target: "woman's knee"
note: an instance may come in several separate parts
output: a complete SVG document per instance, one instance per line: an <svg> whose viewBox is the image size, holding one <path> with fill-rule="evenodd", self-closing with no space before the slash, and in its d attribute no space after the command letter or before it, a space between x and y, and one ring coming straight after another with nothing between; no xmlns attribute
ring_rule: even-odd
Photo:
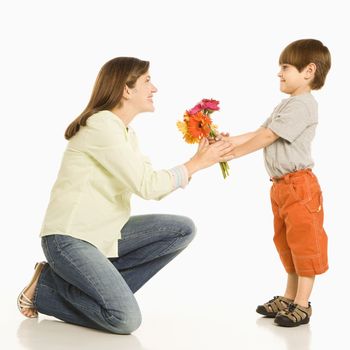
<svg viewBox="0 0 350 350"><path fill-rule="evenodd" d="M196 227L193 221L193 220L188 217L184 216L174 216L174 220L178 230L179 235L183 238L184 241L188 244L193 240L196 234Z"/></svg>
<svg viewBox="0 0 350 350"><path fill-rule="evenodd" d="M135 331L141 325L142 319L141 313L139 309L127 311L121 312L120 311L116 312L109 312L109 315L107 317L108 322L112 327L112 332L118 334L129 334Z"/></svg>
<svg viewBox="0 0 350 350"><path fill-rule="evenodd" d="M196 227L192 219L191 219L187 217L182 217L184 221L184 225L185 227L184 232L186 232L186 236L187 236L192 239L191 240L195 237L196 231Z"/></svg>
<svg viewBox="0 0 350 350"><path fill-rule="evenodd" d="M126 317L120 321L118 325L118 329L120 330L121 334L129 334L133 332L140 327L142 320L141 314L137 315L131 315Z"/></svg>

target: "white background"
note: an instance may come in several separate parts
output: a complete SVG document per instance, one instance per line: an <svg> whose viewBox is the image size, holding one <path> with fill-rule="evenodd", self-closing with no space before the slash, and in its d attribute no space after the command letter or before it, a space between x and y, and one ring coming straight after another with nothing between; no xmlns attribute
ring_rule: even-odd
<svg viewBox="0 0 350 350"><path fill-rule="evenodd" d="M189 216L195 221L198 231L197 237L186 251L162 271L137 294L144 317L144 324L131 338L130 349L178 349L231 348L250 349L257 343L261 348L294 349L293 339L300 339L305 349L322 349L343 336L342 325L348 319L341 312L348 295L349 194L348 93L350 52L348 43L349 21L344 1L205 1L88 1L13 1L0 4L1 62L0 68L1 106L1 188L2 247L0 257L2 296L6 306L1 325L12 348L42 349L40 341L30 341L42 337L30 325L25 336L19 331L25 324L15 308L16 295L29 279L35 261L44 259L38 234L66 143L63 136L66 126L86 107L98 70L107 60L119 56L133 56L150 61L152 81L160 89L155 98L156 113L139 115L132 124L138 134L143 152L151 158L155 169L168 168L184 162L195 152L195 147L184 142L175 125L185 111L203 98L220 99L221 111L212 115L221 130L236 134L257 129L285 95L280 93L277 75L279 54L288 43L301 38L317 38L331 50L332 66L324 88L314 94L319 103L319 124L313 146L315 169L324 192L325 228L329 236L330 271L317 278L312 298L314 313L310 327L287 331L300 333L298 337L286 335L277 327L263 323L254 312L256 305L275 295L283 293L285 275L272 242L272 216L269 201L269 183L261 151L231 162L231 176L223 181L218 165L196 174L187 188L174 193L159 203L133 198L133 214L150 213L171 213ZM59 336L59 325L51 331ZM115 340L108 339L110 348Z"/></svg>

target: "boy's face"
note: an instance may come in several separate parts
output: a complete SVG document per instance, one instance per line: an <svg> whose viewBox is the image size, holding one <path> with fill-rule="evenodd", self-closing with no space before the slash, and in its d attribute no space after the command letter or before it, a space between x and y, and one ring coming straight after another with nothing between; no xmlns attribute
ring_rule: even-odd
<svg viewBox="0 0 350 350"><path fill-rule="evenodd" d="M298 95L306 92L310 92L311 90L310 86L310 82L313 77L310 73L308 67L305 67L300 73L295 66L288 64L280 64L280 70L278 76L280 79L280 90L283 92L292 96Z"/></svg>

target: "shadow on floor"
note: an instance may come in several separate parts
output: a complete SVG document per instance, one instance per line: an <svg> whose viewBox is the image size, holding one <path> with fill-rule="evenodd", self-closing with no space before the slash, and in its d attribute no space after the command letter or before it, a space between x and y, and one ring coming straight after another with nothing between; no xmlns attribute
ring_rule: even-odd
<svg viewBox="0 0 350 350"><path fill-rule="evenodd" d="M17 336L20 343L24 348L32 350L60 350L64 349L68 350L72 349L77 350L117 349L130 350L146 350L140 343L138 339L133 335L119 335L111 334L69 324L56 320L46 319L42 320L32 319L26 319L21 322L17 331Z"/></svg>
<svg viewBox="0 0 350 350"><path fill-rule="evenodd" d="M311 350L311 342L312 334L310 329L310 325L303 325L296 327L281 327L274 324L274 318L269 318L262 317L257 319L256 324L261 327L272 333L275 337L282 338L286 345L286 350Z"/></svg>

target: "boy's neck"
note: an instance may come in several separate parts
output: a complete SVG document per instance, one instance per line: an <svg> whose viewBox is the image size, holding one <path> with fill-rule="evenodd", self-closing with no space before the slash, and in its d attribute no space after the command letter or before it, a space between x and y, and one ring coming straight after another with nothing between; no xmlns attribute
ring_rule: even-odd
<svg viewBox="0 0 350 350"><path fill-rule="evenodd" d="M311 88L308 86L304 86L302 87L301 87L295 90L295 91L290 94L290 97L296 96L308 93L311 93Z"/></svg>

